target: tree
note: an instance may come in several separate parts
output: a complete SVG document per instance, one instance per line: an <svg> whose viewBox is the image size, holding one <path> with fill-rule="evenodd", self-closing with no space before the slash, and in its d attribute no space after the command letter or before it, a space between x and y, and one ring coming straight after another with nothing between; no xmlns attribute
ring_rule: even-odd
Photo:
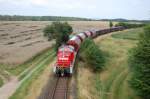
<svg viewBox="0 0 150 99"><path fill-rule="evenodd" d="M144 28L144 34L141 35L140 37L141 37L139 42L137 46L138 47L135 47L132 51L131 55L129 59L129 63L132 75L132 77L130 81L131 86L134 88L138 95L142 97L144 99L150 99L150 25Z"/></svg>
<svg viewBox="0 0 150 99"><path fill-rule="evenodd" d="M112 21L109 21L109 24L110 28L114 26L113 25Z"/></svg>
<svg viewBox="0 0 150 99"><path fill-rule="evenodd" d="M55 39L56 39L56 43L55 45L56 51L60 45L64 44L68 41L69 37L69 33L70 35L73 31L72 27L66 22L63 23L59 22L54 22L50 25L48 25L44 28L43 33L44 31L44 36L48 38L48 40Z"/></svg>

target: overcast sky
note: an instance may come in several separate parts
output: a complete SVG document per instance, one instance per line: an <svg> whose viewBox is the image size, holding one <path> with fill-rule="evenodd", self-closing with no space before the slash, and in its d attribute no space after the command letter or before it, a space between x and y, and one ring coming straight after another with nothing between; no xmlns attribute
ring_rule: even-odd
<svg viewBox="0 0 150 99"><path fill-rule="evenodd" d="M47 15L52 16L70 16L77 17L96 18L102 19L105 18L117 18L136 19L141 19L139 20L146 19L150 19L150 0L0 0L0 14L5 15L22 15L43 16Z"/></svg>

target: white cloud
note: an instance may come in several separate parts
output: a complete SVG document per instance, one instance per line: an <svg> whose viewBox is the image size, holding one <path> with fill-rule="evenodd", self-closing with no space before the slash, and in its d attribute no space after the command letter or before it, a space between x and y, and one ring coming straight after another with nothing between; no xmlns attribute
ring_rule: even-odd
<svg viewBox="0 0 150 99"><path fill-rule="evenodd" d="M32 4L44 6L44 5L48 5L49 1L50 0L30 0L28 1L32 3Z"/></svg>
<svg viewBox="0 0 150 99"><path fill-rule="evenodd" d="M150 5L150 0L0 0L0 14L12 14L31 15L50 15L69 16L87 17L104 18L121 18L119 17L128 18L134 18L147 19L150 17L147 11L149 11L150 8L149 3Z"/></svg>

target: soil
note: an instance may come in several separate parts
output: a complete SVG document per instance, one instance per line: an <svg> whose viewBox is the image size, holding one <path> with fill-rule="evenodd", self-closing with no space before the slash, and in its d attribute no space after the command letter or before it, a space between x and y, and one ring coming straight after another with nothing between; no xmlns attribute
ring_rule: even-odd
<svg viewBox="0 0 150 99"><path fill-rule="evenodd" d="M14 93L17 88L18 84L19 86L19 80L18 82L17 78L12 76L10 80L10 81L3 85L0 89L0 99L7 99Z"/></svg>

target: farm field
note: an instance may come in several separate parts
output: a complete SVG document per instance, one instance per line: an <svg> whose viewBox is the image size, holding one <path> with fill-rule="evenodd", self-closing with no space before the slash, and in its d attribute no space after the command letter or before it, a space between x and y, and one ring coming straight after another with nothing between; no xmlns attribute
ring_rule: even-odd
<svg viewBox="0 0 150 99"><path fill-rule="evenodd" d="M43 36L42 29L47 25L51 23L47 21L43 22L30 22L32 21L24 22L17 22L11 21L13 22L0 22L0 30L4 30L0 32L0 38L4 38L0 40L1 51L0 53L1 57L0 63L0 95L2 94L3 99L11 98L8 99L37 99L39 96L44 86L48 81L49 77L53 78L52 72L52 67L55 61L55 53L53 49L53 45L54 41L48 42ZM143 32L141 28L133 29L125 30L120 32L116 32L98 37L94 41L104 53L106 58L106 66L102 72L98 73L94 73L88 69L84 63L79 61L77 64L78 65L77 78L78 96L75 96L81 99L88 99L86 98L93 99L139 99L128 85L128 81L130 77L130 73L128 69L127 59L129 50L136 45L138 39L138 35ZM108 28L109 25L108 22L88 21L77 21L73 22L69 22L73 27L75 33L93 29L101 29ZM40 40L43 42L32 43ZM8 87L7 84L13 85ZM5 57L5 53L9 53ZM5 90L5 94L1 92ZM9 30L10 27L13 30ZM12 57L15 60L11 60ZM6 33L8 35L3 35ZM6 93L9 93L8 96ZM22 45L26 44L26 46ZM30 54L29 56L26 54ZM39 85L38 87L35 85ZM15 43L8 43L13 42ZM25 39L30 38L31 39Z"/></svg>
<svg viewBox="0 0 150 99"><path fill-rule="evenodd" d="M98 0L81 0L77 1L73 0L9 0L0 0L0 75L0 99L150 99L150 5L150 0L126 0L122 1L116 0L106 0L102 1Z"/></svg>
<svg viewBox="0 0 150 99"><path fill-rule="evenodd" d="M0 24L0 64L6 64L13 65L20 64L24 62L33 56L40 52L46 48L51 46L53 42L49 43L43 36L43 32L42 31L45 26L51 23L51 22L46 21L44 22L36 21L31 22L33 21L10 21L6 22L1 21ZM80 32L92 29L100 29L108 27L108 23L107 22L89 21L76 21L72 22L69 22L69 23L73 28L74 32Z"/></svg>
<svg viewBox="0 0 150 99"><path fill-rule="evenodd" d="M139 34L142 33L142 29L140 28L136 29L132 29L114 33L112 34L105 35L101 37L96 38L94 41L105 54L106 60L105 68L99 73L94 73L88 69L84 63L82 62L78 63L78 73L77 77L78 81L78 98L81 99L139 99L141 98L137 97L133 91L129 86L128 81L130 77L130 73L128 69L129 69L128 65L127 60L129 54L129 50L136 45L138 37Z"/></svg>
<svg viewBox="0 0 150 99"><path fill-rule="evenodd" d="M37 97L40 92L40 88L42 88L43 82L42 84L43 79L41 79L42 75L40 76L39 77L39 72L48 77L50 72L48 72L48 68L46 72L43 70L50 67L48 67L51 61L48 62L48 60L51 60L55 57L52 57L54 54L52 46L54 42L55 41L52 41L48 42L46 38L43 37L43 33L42 31L45 26L51 23L47 21L43 22L37 21L38 22L24 21L1 21L0 24L0 94L3 99L6 99L14 93L14 95L10 98L13 99L20 99L20 97L25 97L33 99L33 97ZM88 30L94 29L100 29L107 28L108 26L108 22L88 21L77 21L68 23L72 26L73 26L74 33L76 33ZM29 86L33 88L32 92L35 92L35 95L27 96L26 97L28 90ZM39 84L41 84L39 91L33 83L35 81ZM33 90L37 90L36 92ZM45 80L47 79L46 77ZM15 89L18 88L17 90Z"/></svg>

